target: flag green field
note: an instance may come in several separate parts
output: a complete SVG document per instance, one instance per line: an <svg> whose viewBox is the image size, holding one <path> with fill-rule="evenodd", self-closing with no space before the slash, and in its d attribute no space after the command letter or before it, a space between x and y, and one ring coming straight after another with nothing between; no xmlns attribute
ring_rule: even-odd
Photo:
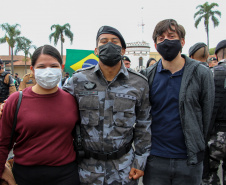
<svg viewBox="0 0 226 185"><path fill-rule="evenodd" d="M97 64L99 60L97 56L95 55L93 50L83 50L71 49L67 49L66 52L66 60L64 70L65 68L65 72L69 72L70 76L71 76L73 72L79 69L88 67L92 65L96 65Z"/></svg>

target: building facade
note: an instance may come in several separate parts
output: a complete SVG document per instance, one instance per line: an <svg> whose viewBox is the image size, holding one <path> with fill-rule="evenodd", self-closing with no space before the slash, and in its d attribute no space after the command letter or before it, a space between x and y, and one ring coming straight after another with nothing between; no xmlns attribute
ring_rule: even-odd
<svg viewBox="0 0 226 185"><path fill-rule="evenodd" d="M149 58L150 52L150 48L149 43L148 43L144 41L140 42L139 41L137 42L128 43L126 44L127 46L125 55L129 57L131 62L131 68L137 71L141 71L139 70L144 69Z"/></svg>

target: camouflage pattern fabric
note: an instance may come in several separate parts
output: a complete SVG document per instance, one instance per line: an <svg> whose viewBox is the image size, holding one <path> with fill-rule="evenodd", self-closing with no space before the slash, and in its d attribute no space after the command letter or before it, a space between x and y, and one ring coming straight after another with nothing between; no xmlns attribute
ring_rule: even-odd
<svg viewBox="0 0 226 185"><path fill-rule="evenodd" d="M224 167L226 164L226 132L217 132L215 135L211 136L211 137L208 143L210 155L210 174L208 179L203 179L203 185L221 185L219 176L218 175L218 169L220 165L220 161L223 161L223 169L222 167L223 175L223 184L225 185L226 183L226 170Z"/></svg>
<svg viewBox="0 0 226 185"><path fill-rule="evenodd" d="M118 150L133 139L134 143L134 150L133 148L126 154L119 159L106 161L93 159L93 158L83 160L79 165L80 180L82 184L136 184L139 182L129 179L129 173L131 168L133 167L137 169L144 170L147 158L149 156L151 144L151 119L149 114L150 110L149 95L149 88L147 79L138 73L128 70L122 64L120 71L111 82L106 81L98 64L95 67L87 68L79 72L74 74L67 84L62 88L66 91L76 97L79 104L80 115L81 119L81 132L83 136L85 147L90 150L98 152L106 153Z"/></svg>

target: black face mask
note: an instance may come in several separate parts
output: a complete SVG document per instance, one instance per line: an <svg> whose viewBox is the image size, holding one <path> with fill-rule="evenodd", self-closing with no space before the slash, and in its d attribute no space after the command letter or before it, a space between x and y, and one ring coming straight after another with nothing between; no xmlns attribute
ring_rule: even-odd
<svg viewBox="0 0 226 185"><path fill-rule="evenodd" d="M108 66L112 66L111 67L116 65L121 59L121 51L122 47L114 44L112 42L108 42L107 44L100 46L99 47L99 58L102 63Z"/></svg>
<svg viewBox="0 0 226 185"><path fill-rule="evenodd" d="M170 61L174 60L175 58L178 54L182 47L181 44L180 40L171 40L165 39L164 41L158 44L157 45L157 50L160 54L165 60Z"/></svg>

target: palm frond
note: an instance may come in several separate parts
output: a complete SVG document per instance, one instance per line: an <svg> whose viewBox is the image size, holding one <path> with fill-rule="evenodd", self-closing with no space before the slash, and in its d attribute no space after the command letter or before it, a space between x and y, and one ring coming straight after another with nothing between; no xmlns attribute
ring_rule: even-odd
<svg viewBox="0 0 226 185"><path fill-rule="evenodd" d="M64 34L65 32L65 36L66 36L70 39L71 45L73 42L73 34L69 29L65 29Z"/></svg>
<svg viewBox="0 0 226 185"><path fill-rule="evenodd" d="M55 24L51 26L51 30L57 27L56 26Z"/></svg>
<svg viewBox="0 0 226 185"><path fill-rule="evenodd" d="M70 30L71 27L69 23L67 23L62 26L63 28L63 30L68 29Z"/></svg>
<svg viewBox="0 0 226 185"><path fill-rule="evenodd" d="M50 44L53 37L54 37L54 33L51 33L49 36Z"/></svg>
<svg viewBox="0 0 226 185"><path fill-rule="evenodd" d="M198 5L196 8L196 9L201 8L199 9L203 9L203 5Z"/></svg>
<svg viewBox="0 0 226 185"><path fill-rule="evenodd" d="M195 19L197 15L201 15L205 13L204 12L203 10L201 10L197 11L194 15L194 19Z"/></svg>
<svg viewBox="0 0 226 185"><path fill-rule="evenodd" d="M212 3L209 5L209 9L213 9L214 7L218 7L220 6L216 3Z"/></svg>
<svg viewBox="0 0 226 185"><path fill-rule="evenodd" d="M202 16L198 17L195 21L195 27L197 28L199 24L203 17L204 16Z"/></svg>
<svg viewBox="0 0 226 185"><path fill-rule="evenodd" d="M6 36L1 38L0 39L0 44L5 43L6 43Z"/></svg>
<svg viewBox="0 0 226 185"><path fill-rule="evenodd" d="M214 16L211 17L214 27L214 28L218 26L219 24L219 20Z"/></svg>
<svg viewBox="0 0 226 185"><path fill-rule="evenodd" d="M214 14L219 16L220 18L221 16L221 12L216 10L216 11L211 12L213 13L213 16Z"/></svg>

